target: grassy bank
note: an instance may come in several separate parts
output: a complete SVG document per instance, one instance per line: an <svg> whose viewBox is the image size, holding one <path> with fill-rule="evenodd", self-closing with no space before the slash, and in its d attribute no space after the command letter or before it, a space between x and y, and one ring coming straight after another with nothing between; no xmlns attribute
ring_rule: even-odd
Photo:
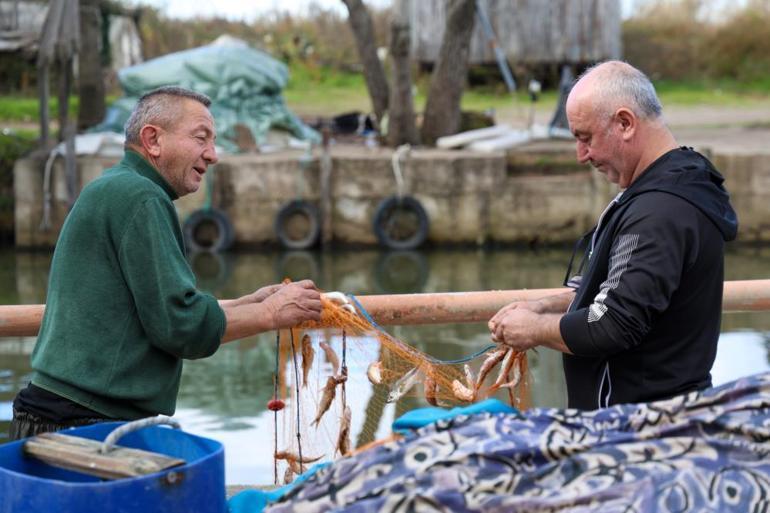
<svg viewBox="0 0 770 513"><path fill-rule="evenodd" d="M367 112L370 108L370 101L362 74L324 69L315 69L293 65L291 77L283 95L288 107L297 114L305 116L328 116L356 110ZM678 81L662 80L654 82L664 106L692 106L697 105L720 106L747 106L759 102L770 102L770 78L748 82L729 79L709 81ZM509 109L513 106L528 106L531 100L523 88L512 95L506 92L501 84L497 88L483 87L467 89L462 100L462 109L476 111ZM22 126L33 131L38 120L38 102L36 97L0 96L0 128ZM428 76L417 79L415 90L415 107L418 112L424 107ZM544 91L539 100L540 106L544 108L554 107L559 96L555 90ZM55 121L59 104L56 98L50 98L50 118ZM78 103L77 98L72 96L69 107L71 116L77 116ZM109 97L108 102L114 101L116 97Z"/></svg>

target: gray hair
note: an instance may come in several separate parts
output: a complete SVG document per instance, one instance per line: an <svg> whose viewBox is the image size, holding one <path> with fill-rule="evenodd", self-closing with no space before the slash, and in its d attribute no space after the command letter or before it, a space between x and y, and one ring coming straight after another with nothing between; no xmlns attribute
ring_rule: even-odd
<svg viewBox="0 0 770 513"><path fill-rule="evenodd" d="M594 88L595 93L594 98L595 105L605 110L608 116L619 106L625 106L631 109L637 117L654 120L660 117L662 113L662 107L655 90L654 86L648 77L640 70L623 61L607 61L595 65L585 70L580 76L578 80L595 71L599 80L596 80Z"/></svg>
<svg viewBox="0 0 770 513"><path fill-rule="evenodd" d="M188 98L196 101L208 108L211 104L210 97L178 86L163 86L148 92L141 96L125 125L125 145L141 145L140 134L142 127L148 124L154 124L164 128L172 127L179 113L175 99Z"/></svg>

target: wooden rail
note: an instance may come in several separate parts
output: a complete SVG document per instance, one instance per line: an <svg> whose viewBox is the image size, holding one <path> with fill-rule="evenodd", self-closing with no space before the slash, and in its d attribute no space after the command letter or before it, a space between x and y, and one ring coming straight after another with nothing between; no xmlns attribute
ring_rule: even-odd
<svg viewBox="0 0 770 513"><path fill-rule="evenodd" d="M361 304L371 315L376 322L382 325L404 325L485 322L502 306L517 300L532 300L565 292L564 288L552 289L538 289L406 294L384 295L368 295L356 297ZM723 300L723 312L770 311L770 280L725 281ZM45 305L0 305L0 337L37 336Z"/></svg>

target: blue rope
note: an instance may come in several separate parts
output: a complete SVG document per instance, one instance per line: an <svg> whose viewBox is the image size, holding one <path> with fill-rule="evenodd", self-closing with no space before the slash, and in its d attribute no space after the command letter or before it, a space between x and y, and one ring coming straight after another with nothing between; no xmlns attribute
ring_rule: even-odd
<svg viewBox="0 0 770 513"><path fill-rule="evenodd" d="M435 364L446 365L451 365L469 362L496 347L497 347L497 344L491 344L466 357L452 360L442 360L427 354L424 355ZM389 338L395 340L394 338L381 327L374 320L353 294L347 294L361 314L369 323Z"/></svg>

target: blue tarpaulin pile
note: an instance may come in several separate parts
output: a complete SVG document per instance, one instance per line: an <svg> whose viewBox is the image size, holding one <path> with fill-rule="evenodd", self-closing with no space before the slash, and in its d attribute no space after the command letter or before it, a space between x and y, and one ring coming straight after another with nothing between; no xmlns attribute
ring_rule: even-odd
<svg viewBox="0 0 770 513"><path fill-rule="evenodd" d="M648 404L623 405L586 412L568 409L533 409L526 412L458 414L415 428L405 439L379 446L320 468L299 484L283 491L266 510L272 513L330 511L379 512L435 511L472 512L685 512L768 511L770 496L770 374L761 374L703 391ZM230 499L232 513L246 513L249 495Z"/></svg>
<svg viewBox="0 0 770 513"><path fill-rule="evenodd" d="M125 95L112 104L103 122L93 130L121 132L131 111L141 95L155 88L167 85L181 86L209 96L213 102L210 109L214 118L218 135L217 144L230 152L238 151L236 125L241 125L250 131L256 143L263 143L269 129L276 128L285 130L299 140L320 141L320 136L288 110L281 95L288 80L288 69L284 64L236 39L230 38L222 38L213 44L165 55L119 71L118 79Z"/></svg>

